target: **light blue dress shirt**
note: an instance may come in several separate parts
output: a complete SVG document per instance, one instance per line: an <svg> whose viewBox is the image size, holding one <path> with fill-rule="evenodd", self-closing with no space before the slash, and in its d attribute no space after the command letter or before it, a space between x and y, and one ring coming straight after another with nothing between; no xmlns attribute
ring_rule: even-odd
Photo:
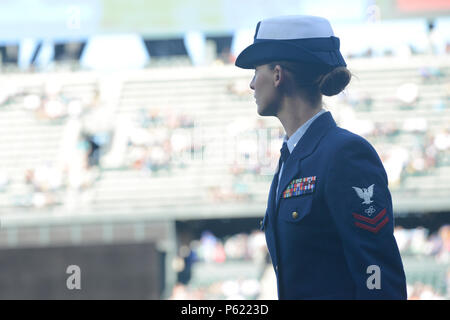
<svg viewBox="0 0 450 320"><path fill-rule="evenodd" d="M307 130L314 120L322 114L328 111L324 109L321 109L317 114L307 121L294 132L290 138L287 137L287 135L284 136L283 143L286 142L290 153L292 153L292 152L295 147ZM283 170L284 163L282 163L281 166L278 180L277 189L277 193L275 194L278 194L279 185L281 178ZM276 204L278 201L278 197L276 197Z"/></svg>

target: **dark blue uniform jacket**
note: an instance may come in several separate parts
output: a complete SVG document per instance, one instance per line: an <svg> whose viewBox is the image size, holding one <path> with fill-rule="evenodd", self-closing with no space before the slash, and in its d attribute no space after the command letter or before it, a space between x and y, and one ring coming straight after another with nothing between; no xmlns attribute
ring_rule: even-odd
<svg viewBox="0 0 450 320"><path fill-rule="evenodd" d="M276 275L279 299L406 299L406 281L400 254L393 234L394 222L392 201L388 186L388 179L380 158L370 143L363 138L337 126L330 112L325 112L314 121L297 144L284 165L279 190L277 195L278 168L271 185L266 213L260 228L265 231L267 245ZM278 205L274 203L278 196Z"/></svg>

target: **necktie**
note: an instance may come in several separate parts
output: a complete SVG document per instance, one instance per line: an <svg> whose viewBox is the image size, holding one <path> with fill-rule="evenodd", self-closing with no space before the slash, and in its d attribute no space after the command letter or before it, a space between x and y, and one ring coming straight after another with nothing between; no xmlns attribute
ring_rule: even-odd
<svg viewBox="0 0 450 320"><path fill-rule="evenodd" d="M281 149L280 150L281 155L279 160L278 171L275 178L276 178L277 185L276 190L276 194L278 194L278 190L279 186L278 185L280 177L279 178L282 163L285 164L287 160L290 155L290 153L286 142L284 142ZM275 204L276 206L278 202L278 198L276 196L275 200Z"/></svg>
<svg viewBox="0 0 450 320"><path fill-rule="evenodd" d="M283 163L286 163L287 160L290 155L290 153L286 142L284 142L281 149L280 150L281 155L281 159Z"/></svg>

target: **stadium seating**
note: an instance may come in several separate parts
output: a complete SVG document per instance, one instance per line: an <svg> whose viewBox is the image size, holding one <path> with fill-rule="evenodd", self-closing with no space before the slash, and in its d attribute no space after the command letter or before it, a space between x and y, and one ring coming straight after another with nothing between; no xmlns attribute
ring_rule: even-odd
<svg viewBox="0 0 450 320"><path fill-rule="evenodd" d="M217 66L198 68L182 66L177 68L156 68L117 74L115 79L120 85L119 99L107 107L112 109L111 127L115 128L112 145L122 152L113 164L108 163L108 149L103 153L100 162L100 176L88 190L80 191L89 193L87 210L101 214L115 213L119 214L138 213L181 218L219 214L223 216L262 216L272 175L275 168L281 134L271 142L273 159L253 175L249 163L241 162L241 173L231 174L235 157L245 157L245 152L235 152L244 136L256 145L257 121L262 121L258 128L282 131L280 124L273 118L261 118L256 115L256 109L248 85L253 73L230 66ZM407 64L386 58L367 62L356 61L348 63L355 77L344 95L339 97L325 98L326 107L332 111L339 124L345 124L345 115L339 111L349 107L356 121L372 121L376 125L388 121L398 123L398 132L391 135L366 135L380 154L396 144L410 150L417 141L442 129L450 119L450 110L443 88L450 80L450 59L438 62L442 76L435 79L424 79L419 69L432 63L424 58ZM1 213L12 212L21 196L26 195L28 189L24 182L25 171L47 161L56 164L68 147L63 145L64 131L70 121L66 117L57 121L39 120L23 107L23 99L19 96L14 102L0 109L3 133L1 167L10 176L10 184L0 195ZM201 137L200 142L203 146L201 156L188 153L184 162L171 161L168 170L135 170L125 161L130 150L127 146L128 130L139 129L143 110L155 110L167 113L186 114L193 119L194 127L183 129L193 137ZM450 169L448 160L449 149L438 153L436 166L423 172L409 173L402 171L400 182L391 185L396 211L402 213L414 211L437 210L449 207ZM63 83L61 93L65 99L79 99L85 102L92 98L106 76L88 72L76 73L17 75L10 80L21 90L38 94L48 76ZM398 87L406 83L415 83L418 87L418 96L409 109L403 109L396 96ZM402 128L404 120L418 118L426 121L425 131ZM433 109L434 104L444 101L443 108ZM64 186L58 204L64 205ZM364 96L371 97L371 104L364 105ZM255 161L255 150L246 155ZM119 139L119 131L126 136Z"/></svg>

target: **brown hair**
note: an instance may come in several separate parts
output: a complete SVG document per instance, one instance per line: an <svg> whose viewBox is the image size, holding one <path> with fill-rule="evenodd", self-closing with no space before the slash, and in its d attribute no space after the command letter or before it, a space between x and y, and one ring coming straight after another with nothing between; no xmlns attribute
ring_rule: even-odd
<svg viewBox="0 0 450 320"><path fill-rule="evenodd" d="M328 73L323 75L320 80L318 84L320 91L323 95L330 96L336 95L343 91L350 81L353 74L345 67L340 66L334 69Z"/></svg>
<svg viewBox="0 0 450 320"><path fill-rule="evenodd" d="M345 67L339 67L335 68L330 71L326 69L323 65L315 64L309 64L297 62L285 61L276 61L269 63L269 67L273 70L277 64L278 65L292 72L295 81L300 91L301 90L312 105L316 105L321 102L322 95L331 96L336 95L343 91L350 81L353 74Z"/></svg>

